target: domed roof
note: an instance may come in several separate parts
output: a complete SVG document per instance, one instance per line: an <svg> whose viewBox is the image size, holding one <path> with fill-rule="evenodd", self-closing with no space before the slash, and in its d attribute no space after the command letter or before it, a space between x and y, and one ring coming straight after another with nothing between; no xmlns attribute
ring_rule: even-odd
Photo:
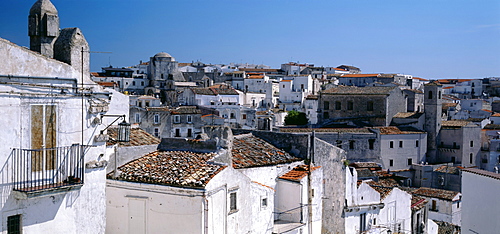
<svg viewBox="0 0 500 234"><path fill-rule="evenodd" d="M159 52L161 53L157 53L154 57L173 57L169 54L164 52Z"/></svg>
<svg viewBox="0 0 500 234"><path fill-rule="evenodd" d="M56 14L57 16L58 12L54 5L52 4L50 0L38 0L38 1L34 3L30 10L30 15L37 14L45 13Z"/></svg>

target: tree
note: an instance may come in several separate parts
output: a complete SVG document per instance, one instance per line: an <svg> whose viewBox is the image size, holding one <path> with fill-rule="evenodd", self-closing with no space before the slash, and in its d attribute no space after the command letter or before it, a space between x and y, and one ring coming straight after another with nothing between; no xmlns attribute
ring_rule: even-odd
<svg viewBox="0 0 500 234"><path fill-rule="evenodd" d="M290 110L285 118L285 124L288 125L305 125L308 123L308 119L305 113L292 110L291 112Z"/></svg>

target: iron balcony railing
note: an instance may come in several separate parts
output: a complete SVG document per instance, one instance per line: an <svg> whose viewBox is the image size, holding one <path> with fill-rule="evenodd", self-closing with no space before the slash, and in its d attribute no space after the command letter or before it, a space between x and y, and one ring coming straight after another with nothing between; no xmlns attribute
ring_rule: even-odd
<svg viewBox="0 0 500 234"><path fill-rule="evenodd" d="M26 192L32 192L48 190L76 185L83 184L84 180L84 153L85 147L77 144L71 146L63 147L40 149L13 149L12 155L13 177L13 189L17 191Z"/></svg>

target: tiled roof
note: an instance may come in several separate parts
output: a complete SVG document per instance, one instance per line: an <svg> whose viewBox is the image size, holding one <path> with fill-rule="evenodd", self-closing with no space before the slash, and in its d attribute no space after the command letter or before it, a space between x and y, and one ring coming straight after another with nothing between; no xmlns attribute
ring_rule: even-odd
<svg viewBox="0 0 500 234"><path fill-rule="evenodd" d="M302 179L308 175L309 170L309 166L307 165L299 165L294 168L280 177L279 178L281 179L299 182ZM313 171L321 167L319 166L317 167L311 167L311 171Z"/></svg>
<svg viewBox="0 0 500 234"><path fill-rule="evenodd" d="M479 169L475 168L466 168L461 170L480 175L488 177L495 179L500 180L500 174L492 172Z"/></svg>
<svg viewBox="0 0 500 234"><path fill-rule="evenodd" d="M109 138L107 145L112 145L117 143L120 145L118 146L126 147L131 146L152 145L156 145L160 144L160 139L148 133L142 129L140 128L131 128L129 142L117 142L118 135L118 131L117 127L111 126L113 127L108 128L107 131Z"/></svg>
<svg viewBox="0 0 500 234"><path fill-rule="evenodd" d="M367 128L280 128L280 132L312 132L313 130L316 132L328 132L347 133L367 133L372 134L372 132Z"/></svg>
<svg viewBox="0 0 500 234"><path fill-rule="evenodd" d="M96 83L104 87L114 87L118 85L114 82L98 82Z"/></svg>
<svg viewBox="0 0 500 234"><path fill-rule="evenodd" d="M206 88L191 88L191 89L195 94L206 95L211 95L215 96L216 94L212 89Z"/></svg>
<svg viewBox="0 0 500 234"><path fill-rule="evenodd" d="M447 190L438 189L434 188L420 187L412 192L413 194L428 197L438 198L440 199L452 201L454 197L456 197L459 193L459 192Z"/></svg>
<svg viewBox="0 0 500 234"><path fill-rule="evenodd" d="M119 172L116 179L126 181L144 183L166 185L184 187L203 187L217 174L228 166L219 165L208 163L217 154L211 153L196 153L185 151L155 151L128 163L118 168ZM113 172L107 175L109 179L113 174Z"/></svg>
<svg viewBox="0 0 500 234"><path fill-rule="evenodd" d="M255 72L284 72L280 69L267 69L251 68L239 68L240 71Z"/></svg>
<svg viewBox="0 0 500 234"><path fill-rule="evenodd" d="M246 78L248 79L262 79L265 77L262 75L252 75L248 77Z"/></svg>
<svg viewBox="0 0 500 234"><path fill-rule="evenodd" d="M420 112L398 112L397 114L392 117L395 118L418 118L424 114Z"/></svg>
<svg viewBox="0 0 500 234"><path fill-rule="evenodd" d="M411 204L411 208L413 211L418 210L419 210L425 207L425 205L429 202L424 198L419 196L413 195L412 194Z"/></svg>
<svg viewBox="0 0 500 234"><path fill-rule="evenodd" d="M427 79L416 77L411 78L414 79L422 81L429 81Z"/></svg>
<svg viewBox="0 0 500 234"><path fill-rule="evenodd" d="M424 93L420 90L412 89L404 89L404 91L407 91L415 93L421 94Z"/></svg>
<svg viewBox="0 0 500 234"><path fill-rule="evenodd" d="M390 127L372 127L375 129L379 129L381 135L387 135L404 134L421 134L425 132L417 131L403 131L398 128L393 126L388 126Z"/></svg>
<svg viewBox="0 0 500 234"><path fill-rule="evenodd" d="M459 174L459 169L457 167L451 166L443 165L439 167L434 170L436 172L446 173L449 174Z"/></svg>
<svg viewBox="0 0 500 234"><path fill-rule="evenodd" d="M355 168L380 168L382 167L378 164L374 162L354 162L348 165Z"/></svg>
<svg viewBox="0 0 500 234"><path fill-rule="evenodd" d="M500 117L500 113L495 113L491 116L494 117Z"/></svg>
<svg viewBox="0 0 500 234"><path fill-rule="evenodd" d="M305 98L308 100L318 100L318 95L309 95Z"/></svg>
<svg viewBox="0 0 500 234"><path fill-rule="evenodd" d="M457 225L455 225L451 223L445 222L443 221L433 220L438 226L438 234L457 234L461 233L461 227Z"/></svg>
<svg viewBox="0 0 500 234"><path fill-rule="evenodd" d="M341 77L353 78L364 77L377 77L381 75L379 74L345 74Z"/></svg>
<svg viewBox="0 0 500 234"><path fill-rule="evenodd" d="M372 173L370 169L368 168L358 168L356 169L358 176L358 178L375 177L376 177L376 175Z"/></svg>
<svg viewBox="0 0 500 234"><path fill-rule="evenodd" d="M374 189L380 194L380 197L381 201L387 197L391 192L393 188L389 187L381 186L380 185L378 182L372 181L367 181L367 184L371 186Z"/></svg>
<svg viewBox="0 0 500 234"><path fill-rule="evenodd" d="M196 106L182 106L175 109L171 110L171 113L174 114L201 114L201 110L199 108L198 110Z"/></svg>
<svg viewBox="0 0 500 234"><path fill-rule="evenodd" d="M451 107L455 107L459 104L457 103L442 103L442 107L444 111L445 110Z"/></svg>
<svg viewBox="0 0 500 234"><path fill-rule="evenodd" d="M291 82L293 80L281 80L281 82Z"/></svg>
<svg viewBox="0 0 500 234"><path fill-rule="evenodd" d="M217 115L212 114L209 114L201 116L203 118L210 118L219 119L223 119L223 118Z"/></svg>
<svg viewBox="0 0 500 234"><path fill-rule="evenodd" d="M492 130L500 130L500 124L487 124L487 125L483 127L483 129Z"/></svg>
<svg viewBox="0 0 500 234"><path fill-rule="evenodd" d="M271 144L251 134L245 134L243 135L235 136L233 143L232 153L233 167L236 168L246 168L281 164L294 162L303 160L289 154L285 151L277 148Z"/></svg>
<svg viewBox="0 0 500 234"><path fill-rule="evenodd" d="M448 121L442 121L442 127L462 127L466 126L470 123L469 121L457 120L452 120Z"/></svg>
<svg viewBox="0 0 500 234"><path fill-rule="evenodd" d="M365 95L387 95L393 90L398 88L396 87L366 87L346 86L337 86L339 87L329 89L324 91L323 94L336 95L350 95L354 94Z"/></svg>
<svg viewBox="0 0 500 234"><path fill-rule="evenodd" d="M435 80L433 81L432 81L424 85L425 86L441 86L443 85L439 83L439 82Z"/></svg>

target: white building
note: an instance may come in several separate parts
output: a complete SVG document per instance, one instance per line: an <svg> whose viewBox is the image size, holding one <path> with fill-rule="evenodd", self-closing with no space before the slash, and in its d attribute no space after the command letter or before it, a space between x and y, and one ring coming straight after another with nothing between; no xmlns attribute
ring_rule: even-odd
<svg viewBox="0 0 500 234"><path fill-rule="evenodd" d="M462 169L462 187L463 195L462 199L463 203L462 210L462 223L461 227L462 233L497 233L500 228L500 222L496 221L500 214L500 203L498 203L498 194L500 194L500 174L473 168Z"/></svg>
<svg viewBox="0 0 500 234"><path fill-rule="evenodd" d="M2 127L0 151L0 162L2 166L1 198L0 203L2 219L0 227L3 233L105 233L105 167L107 163L105 142L101 140L105 136L99 134L115 117L105 116L111 113L119 116L120 120L127 119L126 113L112 108L128 105L128 97L118 93L113 95L97 86L89 77L89 46L79 28L59 29L58 11L49 0L39 0L31 8L29 18L29 34L31 38L31 50L14 44L4 39L0 39L0 72L1 114L0 123ZM121 100L120 104L112 104L117 100ZM82 61L82 47L84 52Z"/></svg>
<svg viewBox="0 0 500 234"><path fill-rule="evenodd" d="M427 135L425 132L415 131L403 131L395 127L382 127L373 129L380 132L380 154L383 167L392 170L409 169L412 164L416 164L424 162L427 149Z"/></svg>
<svg viewBox="0 0 500 234"><path fill-rule="evenodd" d="M429 203L429 219L452 223L459 226L461 225L461 213L462 193L454 191L431 188L421 187L411 192L414 194L426 198Z"/></svg>

